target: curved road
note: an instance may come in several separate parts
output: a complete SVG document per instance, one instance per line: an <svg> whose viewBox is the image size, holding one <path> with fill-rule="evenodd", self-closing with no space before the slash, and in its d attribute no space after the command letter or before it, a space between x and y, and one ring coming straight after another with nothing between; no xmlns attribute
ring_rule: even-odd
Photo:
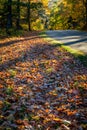
<svg viewBox="0 0 87 130"><path fill-rule="evenodd" d="M61 42L62 43L67 46L69 46L74 49L84 52L86 55L87 53L87 32L85 32L74 30L55 30L53 31L46 31L46 34L50 37Z"/></svg>

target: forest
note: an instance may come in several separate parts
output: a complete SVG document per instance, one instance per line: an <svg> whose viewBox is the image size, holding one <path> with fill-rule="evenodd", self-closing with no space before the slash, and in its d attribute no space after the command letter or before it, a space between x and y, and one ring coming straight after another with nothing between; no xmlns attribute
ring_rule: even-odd
<svg viewBox="0 0 87 130"><path fill-rule="evenodd" d="M0 130L87 130L87 0L0 0Z"/></svg>
<svg viewBox="0 0 87 130"><path fill-rule="evenodd" d="M0 0L0 30L4 30L5 29L8 34L8 31L12 29L23 30L44 30L48 29L49 30L67 29L86 29L87 25L87 0L58 0L52 1L54 0Z"/></svg>

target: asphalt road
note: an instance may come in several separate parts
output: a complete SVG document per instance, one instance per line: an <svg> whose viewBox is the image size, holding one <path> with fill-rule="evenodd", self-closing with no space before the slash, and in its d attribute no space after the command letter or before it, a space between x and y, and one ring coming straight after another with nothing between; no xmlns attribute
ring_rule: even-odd
<svg viewBox="0 0 87 130"><path fill-rule="evenodd" d="M87 32L80 31L74 30L54 30L50 31L46 31L46 34L50 37L61 42L62 43L67 46L69 46L74 49L81 51L87 54Z"/></svg>

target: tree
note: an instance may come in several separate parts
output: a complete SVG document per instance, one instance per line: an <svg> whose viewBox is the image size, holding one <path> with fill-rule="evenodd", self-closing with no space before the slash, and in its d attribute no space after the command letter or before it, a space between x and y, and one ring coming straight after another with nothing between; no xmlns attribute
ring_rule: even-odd
<svg viewBox="0 0 87 130"><path fill-rule="evenodd" d="M28 30L31 31L31 19L30 21L31 16L30 7L31 9L30 3L31 5L30 0L28 0L27 13L28 25Z"/></svg>
<svg viewBox="0 0 87 130"><path fill-rule="evenodd" d="M87 27L87 0L83 0L83 2L85 9L85 23Z"/></svg>
<svg viewBox="0 0 87 130"><path fill-rule="evenodd" d="M20 0L17 0L17 18L16 25L17 29L20 29Z"/></svg>
<svg viewBox="0 0 87 130"><path fill-rule="evenodd" d="M12 28L12 0L8 0L7 7L7 24L6 29L7 33L11 33L9 31L10 28Z"/></svg>
<svg viewBox="0 0 87 130"><path fill-rule="evenodd" d="M5 0L0 0L0 28L5 27L6 23L6 19L8 18L5 18L5 13L7 12L6 7Z"/></svg>
<svg viewBox="0 0 87 130"><path fill-rule="evenodd" d="M51 29L79 29L83 28L83 27L85 24L86 19L85 21L86 18L87 20L86 16L87 18L86 14L87 14L85 10L86 10L87 4L86 2L87 0L84 0L85 1L85 2L84 6L82 1L84 1L82 0L63 0L59 1L56 1L56 5L54 1L54 3L49 6L51 6L50 17L50 23Z"/></svg>

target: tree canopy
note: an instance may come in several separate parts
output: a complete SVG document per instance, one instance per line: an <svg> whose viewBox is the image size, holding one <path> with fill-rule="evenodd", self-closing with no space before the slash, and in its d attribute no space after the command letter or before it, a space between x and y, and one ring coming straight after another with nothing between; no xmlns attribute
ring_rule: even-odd
<svg viewBox="0 0 87 130"><path fill-rule="evenodd" d="M5 28L6 28L7 31L7 33L10 28L15 28L19 30L19 29L36 30L53 29L81 29L87 26L87 0L53 0L55 1L49 0L0 0L0 29Z"/></svg>

